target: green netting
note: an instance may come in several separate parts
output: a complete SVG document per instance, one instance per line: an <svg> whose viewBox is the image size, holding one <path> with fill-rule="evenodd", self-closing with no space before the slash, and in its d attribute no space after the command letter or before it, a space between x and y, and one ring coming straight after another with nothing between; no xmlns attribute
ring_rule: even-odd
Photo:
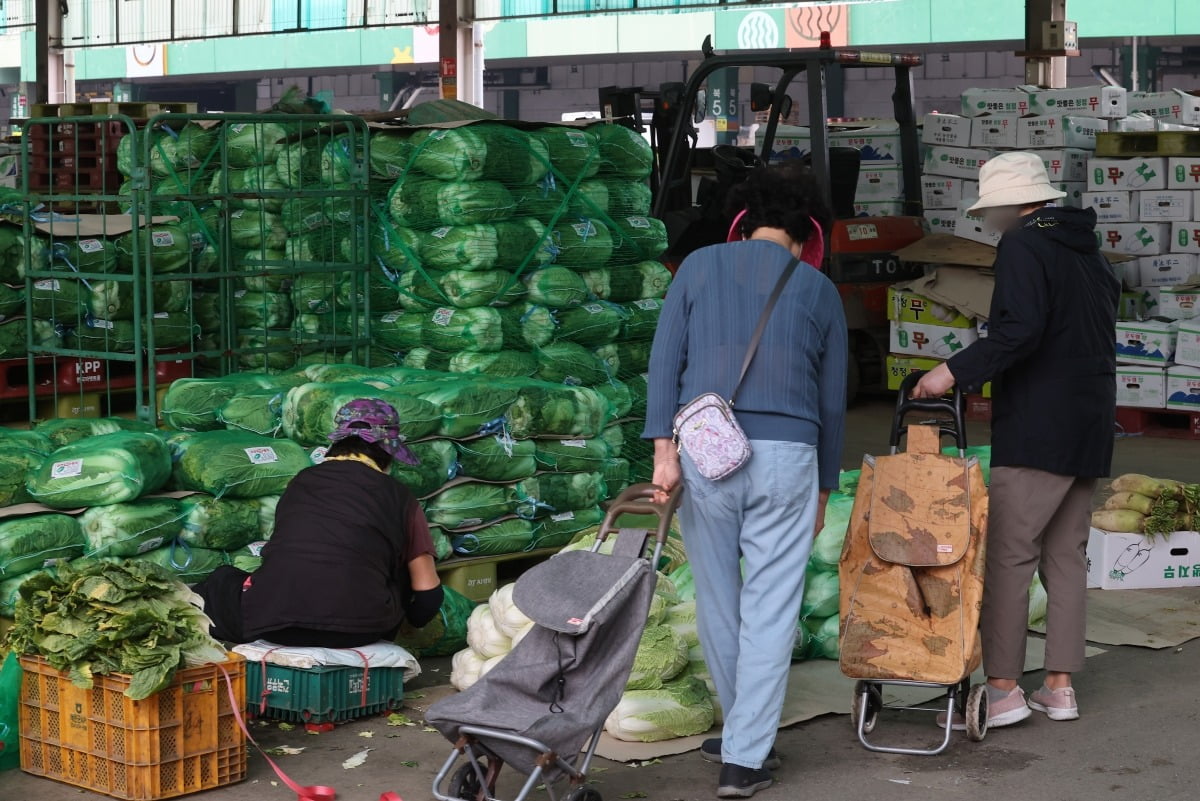
<svg viewBox="0 0 1200 801"><path fill-rule="evenodd" d="M280 180L293 189L301 189L319 181L321 176L321 156L319 143L316 139L307 138L277 146L275 166Z"/></svg>
<svg viewBox="0 0 1200 801"><path fill-rule="evenodd" d="M142 347L149 347L149 340L145 327L128 320L107 320L89 317L84 324L74 329L75 345L78 349L111 352L132 352L135 347L136 329L142 328ZM149 320L153 332L155 349L170 348L180 348L190 345L200 332L187 312L164 312L155 313Z"/></svg>
<svg viewBox="0 0 1200 801"><path fill-rule="evenodd" d="M453 442L439 439L412 443L408 446L419 461L419 465L409 465L398 462L393 463L392 474L398 481L406 486L418 497L425 497L434 493L457 475L458 453Z"/></svg>
<svg viewBox="0 0 1200 801"><path fill-rule="evenodd" d="M425 266L435 269L486 270L501 268L513 270L527 263L533 267L549 263L555 257L543 224L532 218L524 218L508 222L437 228L420 236L417 254Z"/></svg>
<svg viewBox="0 0 1200 801"><path fill-rule="evenodd" d="M623 426L619 424L615 424L605 427L599 437L607 444L613 457L622 457L625 443L625 431Z"/></svg>
<svg viewBox="0 0 1200 801"><path fill-rule="evenodd" d="M622 382L629 388L632 404L629 415L636 418L644 418L646 414L648 393L648 379L645 374L631 375Z"/></svg>
<svg viewBox="0 0 1200 801"><path fill-rule="evenodd" d="M21 228L0 219L0 282L15 284L24 279L24 250L22 232Z"/></svg>
<svg viewBox="0 0 1200 801"><path fill-rule="evenodd" d="M56 450L28 478L28 492L35 500L53 508L65 509L121 503L132 500L162 487L170 476L171 456L163 439L154 433L119 432L84 439Z"/></svg>
<svg viewBox="0 0 1200 801"><path fill-rule="evenodd" d="M293 318L293 310L291 300L288 294L280 293L238 291L234 297L234 309L238 326L244 328L275 329L285 328L291 325Z"/></svg>
<svg viewBox="0 0 1200 801"><path fill-rule="evenodd" d="M320 150L320 174L322 183L335 187L348 188L354 178L354 164L363 162L367 143L361 136L347 134L342 134L331 137Z"/></svg>
<svg viewBox="0 0 1200 801"><path fill-rule="evenodd" d="M594 347L610 343L620 336L625 316L624 310L619 306L602 302L593 302L574 308L560 310L557 315L559 325L555 335L557 339Z"/></svg>
<svg viewBox="0 0 1200 801"><path fill-rule="evenodd" d="M258 393L241 394L231 399L222 406L218 412L218 420L226 425L226 429L245 431L268 437L282 437L282 408L285 392L272 390Z"/></svg>
<svg viewBox="0 0 1200 801"><path fill-rule="evenodd" d="M223 427L217 417L218 411L232 399L240 395L264 392L282 392L304 382L302 377L271 376L242 373L215 379L190 378L180 379L172 383L164 397L162 407L163 423L172 428L182 430L216 430Z"/></svg>
<svg viewBox="0 0 1200 801"><path fill-rule="evenodd" d="M231 209L258 209L275 214L280 214L283 208L284 198L270 195L286 191L290 188L280 178L274 164L266 164L241 170L230 170L214 174L209 191L215 195L224 193L228 182L227 190L230 196L227 202ZM260 197L261 193L268 193L268 197Z"/></svg>
<svg viewBox="0 0 1200 801"><path fill-rule="evenodd" d="M283 147L281 142L289 137L291 133L286 126L276 123L262 122L264 123L238 123L224 126L225 144L229 166L236 168L244 168L276 162Z"/></svg>
<svg viewBox="0 0 1200 801"><path fill-rule="evenodd" d="M617 374L624 376L644 374L648 370L652 346L652 342L648 339L641 342L620 342L616 344Z"/></svg>
<svg viewBox="0 0 1200 801"><path fill-rule="evenodd" d="M26 489L26 478L39 469L46 455L41 449L30 447L30 443L4 435L0 440L0 507L6 507L28 502L32 500Z"/></svg>
<svg viewBox="0 0 1200 801"><path fill-rule="evenodd" d="M500 312L492 307L466 309L441 308L423 313L389 313L374 321L371 328L373 337L380 346L400 351L422 346L445 352L469 350L483 352L495 352L503 349L504 341Z"/></svg>
<svg viewBox="0 0 1200 801"><path fill-rule="evenodd" d="M40 318L73 321L87 308L88 302L86 289L78 280L65 278L38 279L32 283L29 293L29 305L33 315Z"/></svg>
<svg viewBox="0 0 1200 801"><path fill-rule="evenodd" d="M430 533L435 549L435 561L440 562L450 558L454 552L449 537L442 528L436 527L430 527Z"/></svg>
<svg viewBox="0 0 1200 801"><path fill-rule="evenodd" d="M570 385L531 382L520 387L517 399L509 408L507 415L508 427L513 436L522 439L539 436L554 437L596 437L613 418L613 409L607 400L594 390Z"/></svg>
<svg viewBox="0 0 1200 801"><path fill-rule="evenodd" d="M445 182L427 178L406 177L399 180L389 194L389 207L392 218L397 225L428 231L443 226L458 226L499 222L513 217L517 209L516 199L504 185L494 181L462 182Z"/></svg>
<svg viewBox="0 0 1200 801"><path fill-rule="evenodd" d="M539 186L524 190L521 199L521 210L540 220L548 221L565 209L566 214L572 216L596 216L605 215L609 217L650 214L652 194L645 181L610 180L588 180L580 182L573 193L571 185L549 180L542 181Z"/></svg>
<svg viewBox="0 0 1200 801"><path fill-rule="evenodd" d="M660 299L645 299L621 306L626 314L622 327L621 338L623 342L630 343L645 340L652 340L656 331L663 304Z"/></svg>
<svg viewBox="0 0 1200 801"><path fill-rule="evenodd" d="M255 573L262 565L262 549L266 542L258 541L236 550L228 553L231 566L249 573Z"/></svg>
<svg viewBox="0 0 1200 801"><path fill-rule="evenodd" d="M295 276L291 286L291 298L296 310L305 314L326 315L332 313L336 307L336 297L339 275L331 273L304 273Z"/></svg>
<svg viewBox="0 0 1200 801"><path fill-rule="evenodd" d="M234 259L236 269L243 273L238 279L239 286L246 291L255 292L287 292L296 278L282 271L278 263L286 261L286 251L265 249L263 250L253 250L237 253Z"/></svg>
<svg viewBox="0 0 1200 801"><path fill-rule="evenodd" d="M607 487L602 473L543 473L517 483L513 489L519 501L517 511L524 518L544 517L551 514L596 506L607 497Z"/></svg>
<svg viewBox="0 0 1200 801"><path fill-rule="evenodd" d="M55 238L50 245L50 269L66 271L74 271L88 273L107 273L117 271L119 264L118 253L115 243L109 239L90 237L92 238Z"/></svg>
<svg viewBox="0 0 1200 801"><path fill-rule="evenodd" d="M416 369L443 372L448 372L452 355L431 350L427 348L419 347L407 352L402 362L405 367ZM481 357L486 354L473 354ZM462 354L453 354L457 356Z"/></svg>
<svg viewBox="0 0 1200 801"><path fill-rule="evenodd" d="M139 250L141 270L151 269L156 275L187 270L191 265L193 250L192 232L186 225L178 223L155 223L122 235L115 239L115 248L120 269L126 272L132 271L135 250Z"/></svg>
<svg viewBox="0 0 1200 801"><path fill-rule="evenodd" d="M588 130L598 139L600 170L602 174L634 179L646 179L651 173L653 166L653 153L649 143L637 132L622 125L612 124L592 125Z"/></svg>
<svg viewBox="0 0 1200 801"><path fill-rule="evenodd" d="M628 460L620 458L613 458L606 462L603 472L608 498L616 498L623 491L630 486L632 477L632 467Z"/></svg>
<svg viewBox="0 0 1200 801"><path fill-rule="evenodd" d="M369 164L372 175L384 179L396 180L401 176L412 158L413 147L410 134L402 132L380 131L371 135Z"/></svg>
<svg viewBox="0 0 1200 801"><path fill-rule="evenodd" d="M538 349L537 354L539 366L538 378L551 383L563 383L594 386L610 379L605 363L584 346L571 342L555 342Z"/></svg>
<svg viewBox="0 0 1200 801"><path fill-rule="evenodd" d="M410 397L418 397L435 405L442 412L442 421L439 431L441 436L452 438L463 438L473 436L485 426L503 418L518 396L517 388L506 383L481 381L471 378L401 385L394 391Z"/></svg>
<svg viewBox="0 0 1200 801"><path fill-rule="evenodd" d="M615 229L613 233L614 245L612 256L615 262L621 264L635 264L643 261L656 259L666 251L668 244L668 237L665 224L657 219L644 216L617 217L614 221Z"/></svg>
<svg viewBox="0 0 1200 801"><path fill-rule="evenodd" d="M548 344L552 341L557 325L553 314L549 308L534 304L524 303L498 309L500 317L503 342L509 347L524 350L532 350Z"/></svg>
<svg viewBox="0 0 1200 801"><path fill-rule="evenodd" d="M593 294L583 275L565 267L551 266L527 274L524 279L530 302L554 309L562 309L582 305Z"/></svg>
<svg viewBox="0 0 1200 801"><path fill-rule="evenodd" d="M626 383L614 379L597 385L594 389L608 401L613 409L613 416L617 419L623 419L631 415L633 407L633 395L629 387Z"/></svg>
<svg viewBox="0 0 1200 801"><path fill-rule="evenodd" d="M457 442L458 458L462 474L467 477L487 481L509 482L531 477L538 469L533 441L508 439L500 436Z"/></svg>
<svg viewBox="0 0 1200 801"><path fill-rule="evenodd" d="M643 261L631 266L611 269L602 269L584 272L582 276L590 292L600 299L620 303L626 303L638 300L664 297L672 279L670 272L660 261Z"/></svg>
<svg viewBox="0 0 1200 801"><path fill-rule="evenodd" d="M222 551L173 544L151 550L143 554L140 559L154 563L166 569L180 581L188 584L197 583L205 579L220 566L230 564L230 557Z"/></svg>
<svg viewBox="0 0 1200 801"><path fill-rule="evenodd" d="M293 477L312 463L302 446L288 440L271 439L240 431L213 431L198 433L191 437L175 466L174 483L179 489L201 491L218 497L251 498L281 494Z"/></svg>
<svg viewBox="0 0 1200 801"><path fill-rule="evenodd" d="M84 512L79 520L85 539L85 555L89 557L134 557L174 541L181 534L183 526L183 512L180 500L166 498L148 498L126 503L93 507Z"/></svg>
<svg viewBox="0 0 1200 801"><path fill-rule="evenodd" d="M0 522L0 579L8 579L36 569L49 567L58 560L71 560L84 554L84 537L78 521L70 516L54 514L43 514L25 517L11 518Z"/></svg>
<svg viewBox="0 0 1200 801"><path fill-rule="evenodd" d="M555 126L540 129L533 135L544 143L557 173L569 180L592 177L599 171L598 140L592 132L581 129Z"/></svg>
<svg viewBox="0 0 1200 801"><path fill-rule="evenodd" d="M562 220L554 227L552 242L557 251L556 264L582 270L587 270L603 267L613 255L615 242L612 233L604 222L593 218L583 217Z"/></svg>
<svg viewBox="0 0 1200 801"><path fill-rule="evenodd" d="M436 129L422 129L412 136L412 168L429 176L446 181L468 181L493 180L508 184L533 184L542 179L547 172L549 153L544 142L517 129L499 124L484 123L450 130Z"/></svg>
<svg viewBox="0 0 1200 801"><path fill-rule="evenodd" d="M62 418L43 421L36 426L35 433L45 436L57 449L89 438L121 432L152 433L156 429L144 421L113 417L109 418Z"/></svg>
<svg viewBox="0 0 1200 801"><path fill-rule="evenodd" d="M329 226L329 220L325 211L327 199L319 197L286 198L281 204L279 211L284 227L289 231L295 233L307 233Z"/></svg>
<svg viewBox="0 0 1200 801"><path fill-rule="evenodd" d="M32 430L12 429L0 427L0 448L21 448L44 456L50 454L57 446L43 432Z"/></svg>
<svg viewBox="0 0 1200 801"><path fill-rule="evenodd" d="M27 335L26 321L22 319L14 319L0 324L0 358L7 359L21 358L27 356L31 344L35 348L48 347L55 348L61 346L61 335L53 322L46 320L34 320L34 341L30 343Z"/></svg>
<svg viewBox="0 0 1200 801"><path fill-rule="evenodd" d="M526 293L525 286L510 273L498 270L486 271L472 271L456 270L441 272L429 270L420 273L410 272L401 277L399 285L404 305L411 307L433 307L447 305L462 309L496 305L508 305L521 301ZM405 302L405 297L424 302L420 303Z"/></svg>
<svg viewBox="0 0 1200 801"><path fill-rule="evenodd" d="M536 460L540 469L555 472L598 472L603 470L605 466L612 458L611 448L604 439L554 440L539 439L534 441L536 448Z"/></svg>
<svg viewBox="0 0 1200 801"><path fill-rule="evenodd" d="M566 546L581 532L594 527L603 522L605 514L601 506L594 506L586 509L557 513L541 519L535 522L531 550L539 548L560 548Z"/></svg>
<svg viewBox="0 0 1200 801"><path fill-rule="evenodd" d="M283 372L293 369L296 365L300 355L294 335L289 329L281 331L270 331L259 334L240 335L237 339L237 347L239 351L238 364L243 368L256 371Z"/></svg>
<svg viewBox="0 0 1200 801"><path fill-rule="evenodd" d="M421 630L405 625L395 641L420 658L443 656L450 656L466 647L467 627L468 620L476 604L449 587L444 587L444 599L439 616Z"/></svg>
<svg viewBox="0 0 1200 801"><path fill-rule="evenodd" d="M494 353L483 353L467 351L451 355L446 361L446 369L453 373L486 375L501 378L519 378L532 376L537 370L537 361L533 354L520 351L505 350Z"/></svg>
<svg viewBox="0 0 1200 801"><path fill-rule="evenodd" d="M336 287L336 300L338 309L363 311L368 308L374 313L390 312L401 308L399 292L395 284L389 280L383 270L373 269L364 276L351 272L342 273Z"/></svg>
<svg viewBox="0 0 1200 801"><path fill-rule="evenodd" d="M533 540L533 524L526 520L515 519L499 522L471 532L455 535L450 539L455 553L466 556L481 556L514 553L529 550Z"/></svg>
<svg viewBox="0 0 1200 801"><path fill-rule="evenodd" d="M517 500L511 486L466 482L445 489L425 503L426 516L431 524L443 527L448 531L478 526L512 514L515 510Z"/></svg>
<svg viewBox="0 0 1200 801"><path fill-rule="evenodd" d="M193 547L230 551L239 549L260 538L260 506L257 500L218 498L207 495L194 495L182 499L183 528L178 541Z"/></svg>
<svg viewBox="0 0 1200 801"><path fill-rule="evenodd" d="M291 255L288 229L284 227L282 216L264 210L250 209L240 209L229 214L229 237L232 244L238 247L254 250L284 250ZM301 242L306 243L310 240L306 238Z"/></svg>
<svg viewBox="0 0 1200 801"><path fill-rule="evenodd" d="M377 212L373 209L372 215L374 219L370 229L370 245L372 258L383 268L395 276L413 269L415 265L414 261L423 242L422 233L409 228L395 225L389 220L380 220Z"/></svg>
<svg viewBox="0 0 1200 801"><path fill-rule="evenodd" d="M400 432L409 439L418 439L435 434L442 424L442 413L437 404L393 390L383 390L368 384L343 381L332 383L306 383L289 391L283 404L283 430L286 436L308 446L327 444L329 434L333 431L336 412L348 402L363 398L382 398L395 407L401 421Z"/></svg>

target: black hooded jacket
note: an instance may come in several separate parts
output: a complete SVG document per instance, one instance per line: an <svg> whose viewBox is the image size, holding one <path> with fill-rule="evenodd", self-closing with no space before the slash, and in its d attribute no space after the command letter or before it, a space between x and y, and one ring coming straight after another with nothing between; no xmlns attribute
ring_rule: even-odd
<svg viewBox="0 0 1200 801"><path fill-rule="evenodd" d="M1095 234L1096 214L1091 210L1048 207L1024 218L1001 238L995 263L995 288L990 311L988 336L951 358L948 365L959 386L974 392L987 380L993 380L992 466L1034 468L1061 475L1090 478L1107 476L1111 468L1115 414L1115 326L1121 286L1106 258L1100 253Z"/></svg>

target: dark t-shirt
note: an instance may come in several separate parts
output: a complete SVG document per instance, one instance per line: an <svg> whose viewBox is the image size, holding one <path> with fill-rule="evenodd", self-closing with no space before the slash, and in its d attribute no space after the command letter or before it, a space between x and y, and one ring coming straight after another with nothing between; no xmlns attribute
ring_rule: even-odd
<svg viewBox="0 0 1200 801"><path fill-rule="evenodd" d="M275 533L262 551L263 561L242 598L244 634L248 640L286 627L353 633L385 632L401 624L411 591L408 563L422 555L435 553L426 518L411 492L391 477L354 461L331 461L303 470L289 485L277 506Z"/></svg>

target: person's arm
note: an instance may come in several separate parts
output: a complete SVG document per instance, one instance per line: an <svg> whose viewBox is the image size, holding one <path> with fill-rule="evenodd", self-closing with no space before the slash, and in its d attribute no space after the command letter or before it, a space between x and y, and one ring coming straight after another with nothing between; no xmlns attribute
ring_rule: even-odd
<svg viewBox="0 0 1200 801"><path fill-rule="evenodd" d="M1043 264L1039 255L1026 245L1016 241L1002 242L995 265L995 284L987 337L979 340L922 378L913 393L913 397L938 397L957 384L968 391L976 391L985 383L1025 359L1039 347L1045 330L1050 304Z"/></svg>
<svg viewBox="0 0 1200 801"><path fill-rule="evenodd" d="M436 568L434 556L435 550L427 520L419 504L414 500L409 500L406 518L406 533L408 545L406 552L407 562L405 568L408 572L411 594L405 608L405 620L414 627L421 629L438 615L444 599L444 592Z"/></svg>
<svg viewBox="0 0 1200 801"><path fill-rule="evenodd" d="M673 419L679 407L681 376L686 364L688 341L687 331L688 317L687 285L685 279L689 265L685 260L666 297L653 343L649 368L646 424L643 437L654 441L654 464L653 483L661 489L654 498L657 503L665 503L668 495L681 480L678 449L673 442Z"/></svg>
<svg viewBox="0 0 1200 801"><path fill-rule="evenodd" d="M844 441L847 398L847 382L849 362L847 325L840 298L831 283L822 294L822 304L827 310L827 327L820 365L819 396L820 435L818 447L819 488L824 491L831 491L839 486L842 453Z"/></svg>

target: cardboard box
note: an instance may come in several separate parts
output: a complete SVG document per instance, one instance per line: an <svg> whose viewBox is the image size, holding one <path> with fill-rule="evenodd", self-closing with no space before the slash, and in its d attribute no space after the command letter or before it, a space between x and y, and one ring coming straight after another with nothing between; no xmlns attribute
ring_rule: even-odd
<svg viewBox="0 0 1200 801"><path fill-rule="evenodd" d="M955 310L916 293L893 286L888 289L888 305L887 318L894 321L920 324L929 323L954 328L975 328L975 321Z"/></svg>
<svg viewBox="0 0 1200 801"><path fill-rule="evenodd" d="M959 212L955 209L926 211L923 215L928 226L931 234L954 234Z"/></svg>
<svg viewBox="0 0 1200 801"><path fill-rule="evenodd" d="M1180 96L1174 92L1129 92L1128 97L1128 109L1130 113L1142 113L1158 119L1168 119L1179 120L1183 106Z"/></svg>
<svg viewBox="0 0 1200 801"><path fill-rule="evenodd" d="M874 166L878 163L864 162L860 169L855 200L860 203L903 200L903 173L901 167L892 165L882 166Z"/></svg>
<svg viewBox="0 0 1200 801"><path fill-rule="evenodd" d="M961 93L961 116L974 118L986 115L1014 117L1023 117L1030 113L1032 101L1030 89L1024 86L1011 89L967 89Z"/></svg>
<svg viewBox="0 0 1200 801"><path fill-rule="evenodd" d="M1088 152L1077 148L1061 148L1057 149L1034 151L1043 159L1051 183L1083 183L1087 181Z"/></svg>
<svg viewBox="0 0 1200 801"><path fill-rule="evenodd" d="M1135 321L1144 318L1144 308L1142 304L1142 298L1141 294L1135 291L1122 292L1119 301L1117 321Z"/></svg>
<svg viewBox="0 0 1200 801"><path fill-rule="evenodd" d="M1140 283L1140 267L1136 259L1127 261L1121 261L1114 264L1110 262L1110 265L1115 275L1121 283L1123 287L1131 291L1139 287Z"/></svg>
<svg viewBox="0 0 1200 801"><path fill-rule="evenodd" d="M1188 320L1200 316L1200 287L1163 287L1160 292L1158 315L1171 320Z"/></svg>
<svg viewBox="0 0 1200 801"><path fill-rule="evenodd" d="M898 322L893 320L890 324L890 342L889 351L896 354L941 359L945 359L964 349L978 340L978 334L974 327L964 328L954 328L923 323Z"/></svg>
<svg viewBox="0 0 1200 801"><path fill-rule="evenodd" d="M1164 588L1200 586L1200 532L1179 532L1148 538L1143 534L1113 533L1091 528L1087 546L1088 586L1107 590Z"/></svg>
<svg viewBox="0 0 1200 801"><path fill-rule="evenodd" d="M1172 158L1168 160L1167 175L1167 189L1181 189L1200 190L1200 158Z"/></svg>
<svg viewBox="0 0 1200 801"><path fill-rule="evenodd" d="M1172 224L1170 239L1170 252L1180 254L1200 254L1200 222L1176 222Z"/></svg>
<svg viewBox="0 0 1200 801"><path fill-rule="evenodd" d="M859 217L880 217L905 216L906 212L903 201L880 201L878 202L854 203L855 215Z"/></svg>
<svg viewBox="0 0 1200 801"><path fill-rule="evenodd" d="M1155 118L1143 113L1138 112L1122 118L1115 121L1111 130L1115 132L1125 133L1130 132L1153 132L1157 130L1157 124Z"/></svg>
<svg viewBox="0 0 1200 801"><path fill-rule="evenodd" d="M779 126L772 144L771 153L772 161L802 158L812 152L810 131L807 127L787 126ZM756 133L756 151L760 152L765 139L766 125L761 125Z"/></svg>
<svg viewBox="0 0 1200 801"><path fill-rule="evenodd" d="M1087 181L1089 191L1140 190L1163 190L1167 188L1167 160L1163 158L1148 158L1118 159L1089 159L1087 167Z"/></svg>
<svg viewBox="0 0 1200 801"><path fill-rule="evenodd" d="M1000 117L986 116L975 118L972 122L970 147L979 148L1015 149L1018 145L1018 119L1010 117Z"/></svg>
<svg viewBox="0 0 1200 801"><path fill-rule="evenodd" d="M979 170L993 155L992 150L935 146L928 149L925 159L923 171L925 175L960 178L977 182Z"/></svg>
<svg viewBox="0 0 1200 801"><path fill-rule="evenodd" d="M885 162L899 165L902 161L899 125L892 123L865 128L834 130L830 131L829 140L830 146L853 147L859 150L863 162Z"/></svg>
<svg viewBox="0 0 1200 801"><path fill-rule="evenodd" d="M1022 149L1055 148L1079 148L1087 150L1096 150L1096 134L1108 130L1107 121L1081 116L1053 115L1051 116L1023 118L1017 121L1017 148Z"/></svg>
<svg viewBox="0 0 1200 801"><path fill-rule="evenodd" d="M1200 258L1192 254L1168 254L1159 256L1147 257L1138 259L1140 282L1141 287L1154 287L1173 286L1186 283L1196 276L1200 266Z"/></svg>
<svg viewBox="0 0 1200 801"><path fill-rule="evenodd" d="M1118 322L1116 326L1116 359L1119 364L1142 364L1163 367L1169 364L1175 352L1178 333L1177 323L1166 323L1154 321L1142 322Z"/></svg>
<svg viewBox="0 0 1200 801"><path fill-rule="evenodd" d="M1189 367L1200 368L1200 320L1194 319L1178 323L1177 347L1174 359L1178 364Z"/></svg>
<svg viewBox="0 0 1200 801"><path fill-rule="evenodd" d="M928 114L923 117L922 140L924 144L957 147L970 147L973 120L967 117L944 114Z"/></svg>
<svg viewBox="0 0 1200 801"><path fill-rule="evenodd" d="M1075 208L1083 208L1083 196L1086 190L1086 183L1080 182L1061 182L1057 183L1052 183L1053 188L1057 190L1065 193L1065 197L1057 201L1060 205Z"/></svg>
<svg viewBox="0 0 1200 801"><path fill-rule="evenodd" d="M1192 412L1200 412L1200 369L1186 366L1175 366L1167 369L1165 394L1166 400L1166 408Z"/></svg>
<svg viewBox="0 0 1200 801"><path fill-rule="evenodd" d="M1090 208L1095 211L1098 223L1117 222L1135 222L1135 214L1132 204L1132 193L1128 191L1086 191L1082 198L1083 208Z"/></svg>
<svg viewBox="0 0 1200 801"><path fill-rule="evenodd" d="M1078 88L1045 90L1034 92L1031 99L1031 113L1040 116L1068 114L1095 117L1100 113L1103 86L1098 85Z"/></svg>
<svg viewBox="0 0 1200 801"><path fill-rule="evenodd" d="M1165 373L1163 367L1117 365L1116 374L1116 406L1160 409L1165 407Z"/></svg>
<svg viewBox="0 0 1200 801"><path fill-rule="evenodd" d="M1161 287L1139 287L1134 290L1141 295L1141 304L1142 310L1141 319L1145 319L1158 316L1159 312Z"/></svg>
<svg viewBox="0 0 1200 801"><path fill-rule="evenodd" d="M963 199L978 197L978 182L965 180L960 178L951 178L936 176L927 176L922 179L922 205L926 210L941 209L956 209Z"/></svg>
<svg viewBox="0 0 1200 801"><path fill-rule="evenodd" d="M982 218L969 215L966 210L970 206L965 202L958 209L954 232L954 236L994 247L998 247L1002 234L985 226Z"/></svg>
<svg viewBox="0 0 1200 801"><path fill-rule="evenodd" d="M1097 225L1096 234L1101 251L1138 256L1149 256L1160 255L1168 252L1170 243L1170 226L1166 224L1133 222L1135 223L1105 223Z"/></svg>
<svg viewBox="0 0 1200 801"><path fill-rule="evenodd" d="M1141 191L1137 193L1139 220L1146 222L1170 222L1189 221L1193 219L1194 192L1190 190L1167 190L1163 191Z"/></svg>
<svg viewBox="0 0 1200 801"><path fill-rule="evenodd" d="M886 359L887 389L894 391L899 390L902 383L907 376L913 372L931 370L943 362L938 359L889 354ZM985 398L991 398L991 382L983 384L980 394Z"/></svg>

